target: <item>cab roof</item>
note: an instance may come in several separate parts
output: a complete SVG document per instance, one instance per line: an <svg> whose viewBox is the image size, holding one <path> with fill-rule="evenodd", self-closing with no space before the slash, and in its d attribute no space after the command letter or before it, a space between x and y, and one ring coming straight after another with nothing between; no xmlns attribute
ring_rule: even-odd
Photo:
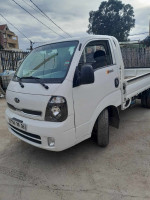
<svg viewBox="0 0 150 200"><path fill-rule="evenodd" d="M83 43L90 40L95 39L112 39L113 37L114 36L102 35L86 35L88 36L74 37L70 37L65 39L61 39L53 40L49 42L44 44L45 45L40 45L39 47L54 43L71 41L75 41L76 40L80 42L81 43Z"/></svg>

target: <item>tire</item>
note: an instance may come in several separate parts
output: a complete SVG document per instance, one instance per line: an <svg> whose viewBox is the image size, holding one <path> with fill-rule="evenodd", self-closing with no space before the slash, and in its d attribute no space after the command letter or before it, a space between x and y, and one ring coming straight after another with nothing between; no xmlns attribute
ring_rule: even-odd
<svg viewBox="0 0 150 200"><path fill-rule="evenodd" d="M148 93L147 98L147 104L146 108L150 108L150 93Z"/></svg>
<svg viewBox="0 0 150 200"><path fill-rule="evenodd" d="M150 90L143 92L141 99L141 105L145 108L150 108Z"/></svg>
<svg viewBox="0 0 150 200"><path fill-rule="evenodd" d="M141 102L142 107L146 108L147 106L147 97L144 93L143 95L142 93Z"/></svg>
<svg viewBox="0 0 150 200"><path fill-rule="evenodd" d="M108 109L104 109L106 110L103 110L101 114L100 114L98 118L97 131L97 144L101 147L106 147L109 143L109 118Z"/></svg>

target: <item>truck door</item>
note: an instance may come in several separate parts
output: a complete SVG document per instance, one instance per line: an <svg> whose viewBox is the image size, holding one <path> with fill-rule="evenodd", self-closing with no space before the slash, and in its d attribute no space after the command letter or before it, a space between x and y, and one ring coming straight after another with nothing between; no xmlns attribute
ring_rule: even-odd
<svg viewBox="0 0 150 200"><path fill-rule="evenodd" d="M117 82L119 75L119 71L117 66L115 63L115 61L112 56L111 51L109 40L96 40L89 42L84 49L77 68L81 69L84 64L91 64L94 70L95 80L94 84L82 85L73 88L74 107L75 113L75 119L76 133L77 139L80 138L80 139L86 137L86 135L90 134L89 129L90 121L94 112L99 104L105 97L118 90L119 90L119 80L117 84Z"/></svg>

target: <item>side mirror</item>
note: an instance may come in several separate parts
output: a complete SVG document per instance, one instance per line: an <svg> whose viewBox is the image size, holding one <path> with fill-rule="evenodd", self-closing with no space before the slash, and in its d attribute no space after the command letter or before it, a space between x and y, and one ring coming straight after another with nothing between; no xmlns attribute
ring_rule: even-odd
<svg viewBox="0 0 150 200"><path fill-rule="evenodd" d="M90 84L94 83L94 78L95 80L94 75L94 71L92 66L87 64L85 66L84 64L81 68L81 72L78 68L78 66L76 69L74 78L73 83L73 87L76 87L80 85L86 84Z"/></svg>
<svg viewBox="0 0 150 200"><path fill-rule="evenodd" d="M83 65L81 69L81 85L84 84L90 84L94 83L94 71L92 66L90 65Z"/></svg>

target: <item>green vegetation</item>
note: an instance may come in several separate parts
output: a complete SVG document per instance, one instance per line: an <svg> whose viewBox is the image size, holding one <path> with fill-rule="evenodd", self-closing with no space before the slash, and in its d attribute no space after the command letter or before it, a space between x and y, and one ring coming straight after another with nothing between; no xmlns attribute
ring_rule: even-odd
<svg viewBox="0 0 150 200"><path fill-rule="evenodd" d="M129 4L124 4L120 1L118 0L109 0L107 1L103 1L100 5L99 9L96 11L92 11L88 14L90 15L89 20L88 32L89 34L102 35L111 35L115 37L120 41L125 41L129 40L127 39L129 35L130 30L134 27L135 23L133 7Z"/></svg>

